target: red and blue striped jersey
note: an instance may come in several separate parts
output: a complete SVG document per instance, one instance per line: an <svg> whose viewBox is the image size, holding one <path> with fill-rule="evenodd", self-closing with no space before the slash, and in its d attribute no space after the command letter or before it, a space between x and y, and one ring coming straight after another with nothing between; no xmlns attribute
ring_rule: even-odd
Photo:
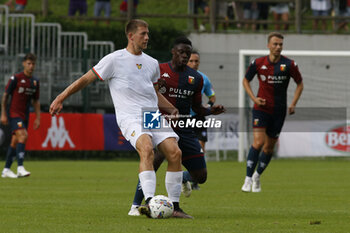
<svg viewBox="0 0 350 233"><path fill-rule="evenodd" d="M22 72L16 74L10 78L7 84L5 91L8 95L11 95L8 111L9 117L14 118L18 117L24 120L28 120L29 114L29 110L32 99L37 100L39 99L39 94L40 90L39 86L39 80L34 77L28 77Z"/></svg>
<svg viewBox="0 0 350 233"><path fill-rule="evenodd" d="M245 77L249 82L257 75L259 82L259 87L258 92L256 96L261 98L266 99L266 106L260 106L254 105L254 109L264 111L271 114L286 110L287 100L287 89L289 84L290 78L293 78L296 83L302 83L302 77L299 71L297 64L292 60L282 55L280 59L277 63L273 63L269 60L269 56L265 56L253 60L247 70Z"/></svg>
<svg viewBox="0 0 350 233"><path fill-rule="evenodd" d="M159 92L171 103L179 110L180 115L190 116L191 107L196 111L203 111L201 104L202 98L201 94L203 83L203 78L198 72L191 68L187 66L183 72L178 72L174 71L170 63L161 63L160 66L160 78L158 81L159 88Z"/></svg>

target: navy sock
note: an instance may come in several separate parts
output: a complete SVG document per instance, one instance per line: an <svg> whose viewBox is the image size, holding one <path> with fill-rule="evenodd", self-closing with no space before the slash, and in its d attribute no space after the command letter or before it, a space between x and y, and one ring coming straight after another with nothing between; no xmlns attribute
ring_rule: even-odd
<svg viewBox="0 0 350 233"><path fill-rule="evenodd" d="M7 151L6 158L5 168L11 169L10 168L14 160L14 157L16 157L16 149L10 146L9 147Z"/></svg>
<svg viewBox="0 0 350 233"><path fill-rule="evenodd" d="M257 171L258 174L261 175L268 165L272 157L272 154L265 154L263 151L260 157L258 166Z"/></svg>
<svg viewBox="0 0 350 233"><path fill-rule="evenodd" d="M141 205L142 201L144 197L144 196L141 186L139 179L138 182L135 193L133 203L133 205L139 205L137 206Z"/></svg>
<svg viewBox="0 0 350 233"><path fill-rule="evenodd" d="M259 156L260 150L256 150L252 145L251 147L248 154L247 161L247 165L246 176L251 177L252 177L253 174L255 170L256 165L259 159Z"/></svg>
<svg viewBox="0 0 350 233"><path fill-rule="evenodd" d="M18 166L23 166L24 157L25 153L25 144L21 143L18 143L16 149L16 154L17 158Z"/></svg>
<svg viewBox="0 0 350 233"><path fill-rule="evenodd" d="M183 171L183 181L182 182L184 183L188 181L192 182L193 181L191 176L189 172L187 171Z"/></svg>

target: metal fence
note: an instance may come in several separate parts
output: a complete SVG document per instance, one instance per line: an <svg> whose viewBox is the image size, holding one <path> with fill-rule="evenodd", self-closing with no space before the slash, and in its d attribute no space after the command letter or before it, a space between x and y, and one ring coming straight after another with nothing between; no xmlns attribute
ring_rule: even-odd
<svg viewBox="0 0 350 233"><path fill-rule="evenodd" d="M68 85L85 73L87 69L93 66L104 56L114 51L114 46L113 42L107 41L88 41L88 37L86 33L80 32L62 32L61 25L57 23L36 23L34 14L10 14L6 5L0 5L0 76L1 80L0 85L1 90L3 90L8 80L13 74L22 70L21 62L24 54L31 52L37 55L37 62L35 74L40 80L41 86L40 100L42 104L48 106L58 93L59 93ZM112 107L107 87L103 82L96 82L88 91L87 95L90 96L92 101L91 106L102 107ZM84 105L84 99L81 93L67 99L66 104L73 106L80 106Z"/></svg>

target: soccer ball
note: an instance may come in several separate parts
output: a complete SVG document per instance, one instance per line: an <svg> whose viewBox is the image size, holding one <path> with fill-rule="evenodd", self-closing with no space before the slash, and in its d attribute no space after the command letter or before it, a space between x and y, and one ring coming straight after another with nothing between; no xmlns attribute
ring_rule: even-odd
<svg viewBox="0 0 350 233"><path fill-rule="evenodd" d="M174 209L173 204L169 198L163 195L157 195L152 198L149 203L150 214L152 218L156 219L163 218L168 218L172 216Z"/></svg>

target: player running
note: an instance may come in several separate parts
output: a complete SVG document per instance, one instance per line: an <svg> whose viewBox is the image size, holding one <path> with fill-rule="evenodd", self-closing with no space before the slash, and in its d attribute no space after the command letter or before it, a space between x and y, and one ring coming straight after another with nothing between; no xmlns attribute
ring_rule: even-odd
<svg viewBox="0 0 350 233"><path fill-rule="evenodd" d="M277 141L285 119L287 108L287 90L290 78L291 76L297 85L293 99L288 109L288 114L294 114L296 105L301 95L303 88L302 78L297 65L293 60L281 55L283 47L283 35L277 32L273 32L268 35L268 42L267 46L270 51L269 55L255 59L250 65L243 81L243 85L247 93L255 104L252 111L253 129L253 143L249 151L247 158L247 168L245 181L241 191L248 192L261 192L260 176L268 165L271 159L274 147ZM250 82L257 73L259 84L259 88L257 96L255 96L250 86ZM262 152L259 158L261 149ZM257 169L255 170L257 164Z"/></svg>
<svg viewBox="0 0 350 233"><path fill-rule="evenodd" d="M181 151L178 146L177 142L178 136L171 130L167 132L162 132L151 129L142 129L142 108L166 109L169 115L178 115L178 110L171 104L159 93L157 83L159 76L159 65L157 61L143 52L147 47L149 36L148 24L142 20L134 19L127 23L125 31L128 41L127 47L109 54L100 60L98 64L64 90L53 102L50 107L50 113L53 115L58 114L62 109L63 101L71 95L82 89L97 79L100 79L108 83L114 106L118 125L123 135L137 151L140 157L139 172L139 177L144 195L146 199L146 203L153 197L156 189L156 176L153 165L153 160L154 156L153 149L155 147L164 154L168 162L168 166L165 179L165 184L169 197L174 204L178 203L181 193L182 170L181 163Z"/></svg>
<svg viewBox="0 0 350 233"><path fill-rule="evenodd" d="M185 37L180 37L175 40L172 50L172 60L168 63L160 64L160 79L158 80L159 90L169 102L179 109L180 116L184 116L178 120L185 120L191 116L190 113L191 108L199 115L219 114L225 111L223 105L215 105L209 108L203 107L201 103L202 96L201 93L203 85L203 78L199 73L187 66L187 63L190 57L192 49L192 44L190 40ZM190 181L195 181L202 184L207 180L207 171L203 151L199 143L198 139L194 133L192 128L173 128L180 138L179 141L179 146L182 152L182 163L189 172L184 172L183 183ZM142 192L138 184L133 203L128 215L138 216L137 208L141 208L140 206L143 199ZM173 217L182 218L194 218L183 212L177 202L174 206L174 212ZM154 167L157 171L164 159L161 153L155 153Z"/></svg>
<svg viewBox="0 0 350 233"><path fill-rule="evenodd" d="M29 117L29 109L31 104L33 105L36 117L33 126L35 130L40 127L40 104L39 95L40 91L39 84L39 80L32 75L35 69L36 56L30 53L25 55L22 63L23 67L23 72L15 74L9 79L5 92L3 95L1 103L1 122L4 126L10 124L11 131L12 133L11 142L7 152L5 166L1 175L4 178L28 177L31 173L25 169L23 165L25 154L25 146L28 136L27 130ZM17 174L14 174L10 169L14 159L17 157ZM9 96L11 96L9 106L8 104Z"/></svg>

